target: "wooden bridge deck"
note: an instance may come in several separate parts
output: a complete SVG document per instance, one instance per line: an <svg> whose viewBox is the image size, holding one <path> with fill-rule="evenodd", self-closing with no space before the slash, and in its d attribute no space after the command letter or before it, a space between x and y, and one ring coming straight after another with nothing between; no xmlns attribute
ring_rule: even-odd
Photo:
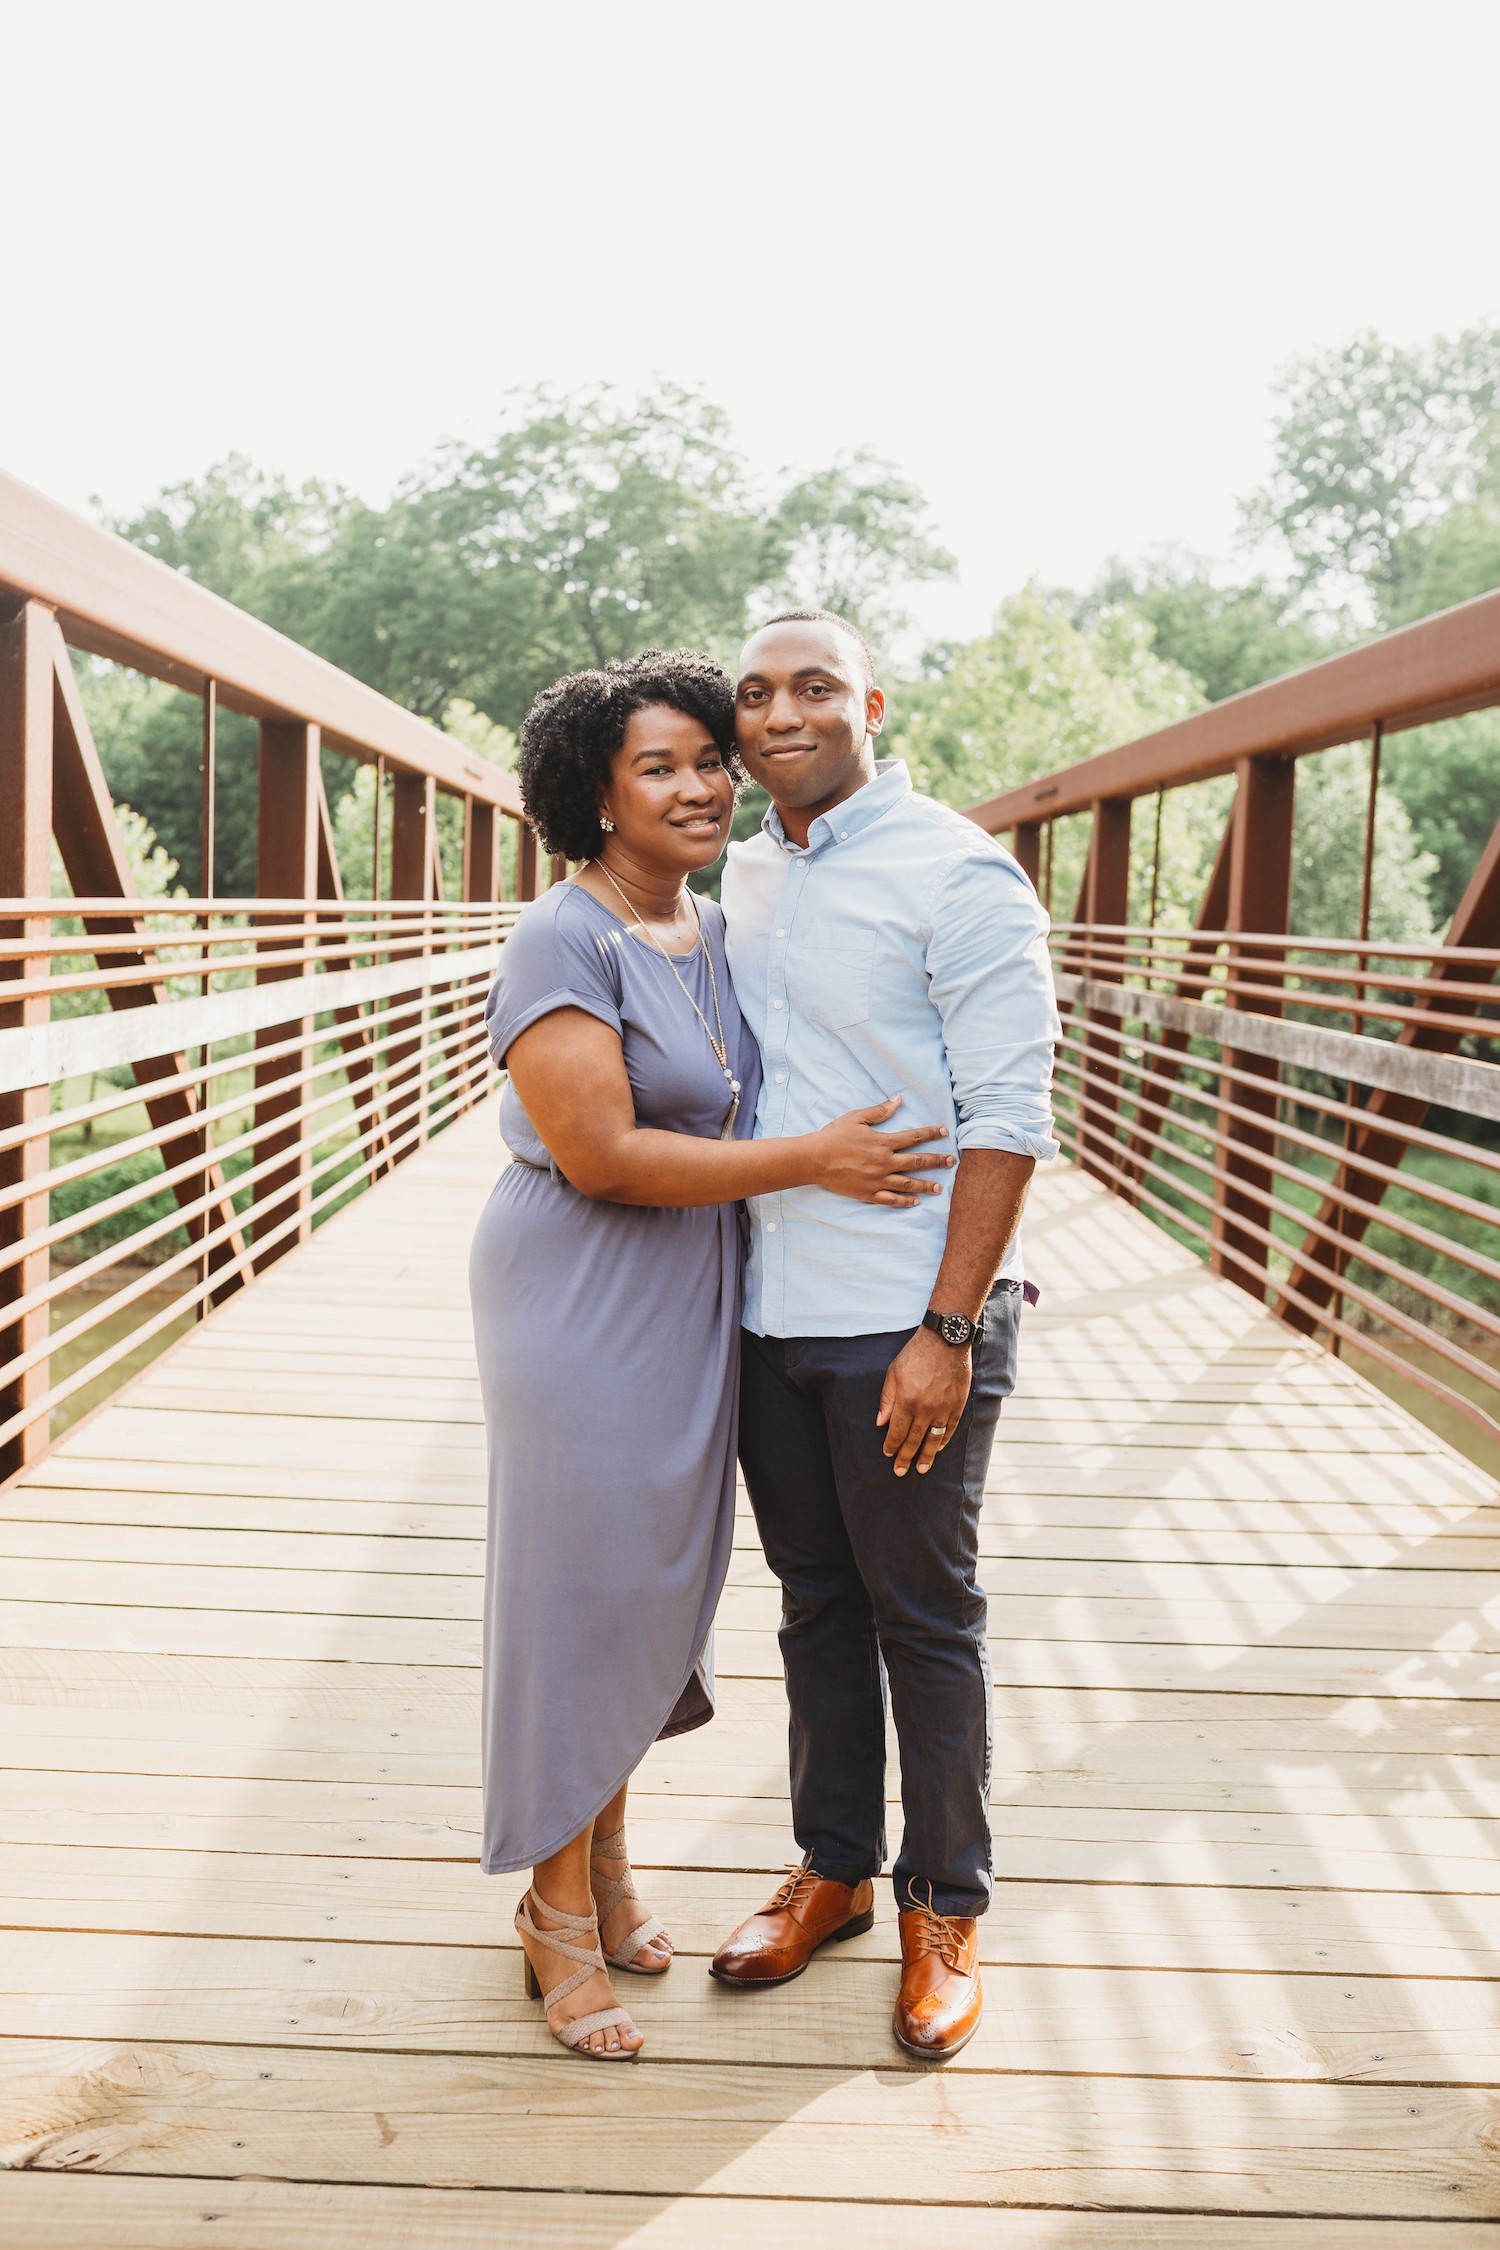
<svg viewBox="0 0 1500 2250"><path fill-rule="evenodd" d="M1076 1173L1041 1181L1028 1236L1045 1295L995 1460L985 1542L997 1675L996 1904L984 1927L988 2011L982 2035L945 2074L908 2067L889 2039L894 1917L775 1994L725 1995L704 1976L704 1956L790 1853L774 1598L747 1519L720 1625L721 1719L650 1757L632 1834L685 1955L663 1984L631 1983L651 2058L630 2071L562 2057L523 1998L508 1910L519 1884L475 1872L482 1439L465 1304L465 1241L494 1167L493 1109L469 1117L164 1360L0 1502L0 1675L6 1705L0 1891L0 2237L13 2250L351 2250L486 2245L687 2250L851 2243L1287 2250L1455 2249L1500 2240L1500 1865L1491 1846L1500 1805L1500 1513L1495 1488L1337 1364L1304 1346Z"/></svg>

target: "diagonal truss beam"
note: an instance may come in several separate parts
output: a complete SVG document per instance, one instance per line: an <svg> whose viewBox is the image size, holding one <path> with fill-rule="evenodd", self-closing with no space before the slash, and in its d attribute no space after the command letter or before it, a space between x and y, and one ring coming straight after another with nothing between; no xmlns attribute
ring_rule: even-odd
<svg viewBox="0 0 1500 2250"><path fill-rule="evenodd" d="M138 895L98 752L93 740L64 638L54 621L50 633L53 706L53 834L75 897L134 899ZM206 1253L208 1274L234 1267L244 1250L228 1185L212 1154L206 1130L197 1122L198 1096L192 1086L152 1094L152 1083L186 1075L186 1056L170 1054L133 1065L153 1128L163 1135L160 1158L167 1172L192 1162L196 1169L177 1183L173 1193L184 1206L211 1197L207 1209L183 1220L191 1239L218 1235ZM165 979L143 979L140 983L107 987L111 1007L122 1010L160 1004L167 999ZM142 941L139 950L113 955L113 965L148 970L159 967L142 912L129 925ZM85 932L92 936L119 936L124 925L120 916L82 916ZM233 1271L213 1298L215 1304L243 1284L243 1275Z"/></svg>

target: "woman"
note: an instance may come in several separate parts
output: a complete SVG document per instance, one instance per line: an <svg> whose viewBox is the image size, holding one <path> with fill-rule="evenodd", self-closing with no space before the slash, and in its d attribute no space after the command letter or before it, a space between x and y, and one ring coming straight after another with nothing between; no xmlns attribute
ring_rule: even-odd
<svg viewBox="0 0 1500 2250"><path fill-rule="evenodd" d="M912 1152L930 1131L876 1132L897 1103L852 1113L800 1138L752 1141L760 1063L729 983L718 904L689 892L686 877L714 861L728 837L736 784L731 683L705 657L657 652L564 679L538 697L521 733L522 799L548 850L584 865L525 909L506 945L487 1011L492 1051L509 1074L500 1127L513 1156L481 1217L471 1260L471 1288L490 1449L484 1681L485 1871L532 1867L532 1886L517 1913L530 1993L541 1996L554 2037L590 2059L630 2060L643 2040L613 1993L604 1964L653 1975L670 1967L671 1942L634 1892L623 1833L628 1780L650 1744L713 1716L709 1636L732 1545L741 1263L737 1198L807 1183L903 1209L937 1186L916 1176L954 1158Z"/></svg>

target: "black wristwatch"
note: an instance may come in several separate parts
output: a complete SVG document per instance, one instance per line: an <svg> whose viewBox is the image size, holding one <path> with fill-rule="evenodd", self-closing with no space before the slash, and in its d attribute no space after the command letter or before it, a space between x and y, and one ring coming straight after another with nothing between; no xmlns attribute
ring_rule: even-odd
<svg viewBox="0 0 1500 2250"><path fill-rule="evenodd" d="M922 1325L936 1334L948 1345L956 1349L969 1347L977 1334L977 1323L961 1313L941 1313L930 1309L924 1314Z"/></svg>

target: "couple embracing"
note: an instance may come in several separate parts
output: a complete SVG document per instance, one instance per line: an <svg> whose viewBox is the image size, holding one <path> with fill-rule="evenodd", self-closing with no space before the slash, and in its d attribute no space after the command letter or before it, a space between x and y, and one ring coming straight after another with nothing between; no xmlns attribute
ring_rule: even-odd
<svg viewBox="0 0 1500 2250"><path fill-rule="evenodd" d="M799 1975L820 1945L868 1929L885 1854L886 1682L899 1741L905 1831L894 1875L903 1961L893 2031L908 2053L938 2061L958 2051L980 2022L977 1923L990 1899L991 1686L976 1555L983 1484L998 1415L1015 1377L1023 1288L1017 1225L1034 1162L1051 1154L1049 1090L1056 1022L1041 905L1013 858L962 816L913 791L904 764L875 757L885 705L860 633L831 613L796 611L774 618L745 644L737 684L703 656L657 652L562 680L539 697L523 729L519 780L529 818L578 871L524 910L506 946L487 1012L492 1051L508 1074L500 1126L512 1156L479 1222L470 1276L491 1458L485 1628L483 1869L533 1871L517 1917L529 1988L562 2044L590 2060L626 2061L644 2045L608 1973L666 1974L672 1939L635 1890L626 1845L626 1789L649 1745L712 1718L711 1626L731 1556L737 1448L766 1556L781 1585L794 1829L803 1863L718 1949L711 1974L745 1993ZM749 774L773 800L758 835L729 850L721 907L686 886L724 848L738 782Z"/></svg>

